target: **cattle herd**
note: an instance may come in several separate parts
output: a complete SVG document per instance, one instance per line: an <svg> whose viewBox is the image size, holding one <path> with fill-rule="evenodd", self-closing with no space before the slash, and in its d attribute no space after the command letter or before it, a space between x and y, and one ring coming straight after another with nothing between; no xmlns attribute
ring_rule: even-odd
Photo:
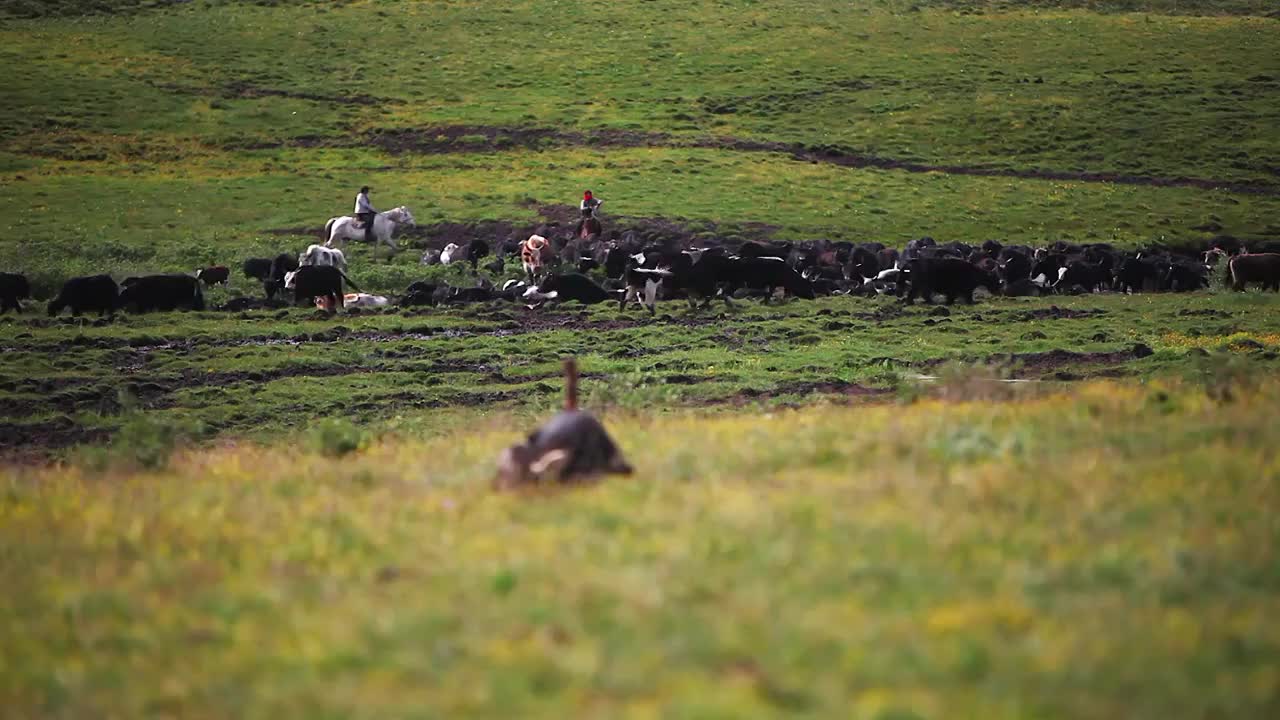
<svg viewBox="0 0 1280 720"><path fill-rule="evenodd" d="M484 240L424 253L423 264L467 262L474 273L474 284L466 287L431 281L413 282L395 302L403 306L435 305L502 300L538 306L547 302L618 303L622 310L633 301L654 312L658 299L686 299L691 307L706 307L714 300L757 295L767 302L777 294L808 299L826 295L894 295L908 303L942 296L949 304L960 298L971 304L978 287L993 295L1028 296L1064 293L1190 291L1207 288L1216 265L1225 264L1225 279L1235 291L1254 284L1280 292L1280 253L1250 251L1234 242L1212 242L1205 251L1155 249L1122 252L1107 244L1056 243L1039 248L988 241L978 245L919 238L898 249L876 242L702 242L691 248L675 240L645 241L628 232L608 240L548 239L536 233L525 240L495 241L493 248ZM70 278L46 307L51 316L68 309L74 314L206 309L202 286L228 283L230 269L215 265L192 274L168 274L126 278L118 284L107 274ZM333 311L342 306L377 307L393 303L383 296L344 292L344 283L359 291L348 275L343 251L313 244L300 254L248 259L241 266L246 276L262 283L267 300L292 290L294 302ZM0 272L0 312L22 311L21 300L31 297L29 282L22 274ZM498 278L507 270L507 258L519 258L521 275L498 286L478 272L481 259L492 256L483 268Z"/></svg>

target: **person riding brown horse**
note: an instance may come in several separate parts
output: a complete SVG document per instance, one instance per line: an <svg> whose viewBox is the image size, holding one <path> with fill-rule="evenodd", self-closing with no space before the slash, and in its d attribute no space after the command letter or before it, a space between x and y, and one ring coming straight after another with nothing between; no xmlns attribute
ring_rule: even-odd
<svg viewBox="0 0 1280 720"><path fill-rule="evenodd" d="M586 190L580 205L580 220L574 231L574 237L585 239L601 233L602 227L595 215L597 210L604 202L594 197L591 190Z"/></svg>

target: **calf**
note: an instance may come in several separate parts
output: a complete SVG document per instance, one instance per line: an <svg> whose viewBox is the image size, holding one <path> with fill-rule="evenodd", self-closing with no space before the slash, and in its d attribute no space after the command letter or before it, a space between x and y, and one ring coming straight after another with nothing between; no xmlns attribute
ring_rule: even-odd
<svg viewBox="0 0 1280 720"><path fill-rule="evenodd" d="M542 281L537 285L529 287L524 294L525 299L540 301L555 299L562 302L576 301L585 305L600 303L610 299L610 293L583 275L574 273L559 275L552 275Z"/></svg>
<svg viewBox="0 0 1280 720"><path fill-rule="evenodd" d="M271 276L271 271L273 260L269 258L251 258L244 261L242 266L245 276L254 279L261 281L267 281Z"/></svg>
<svg viewBox="0 0 1280 720"><path fill-rule="evenodd" d="M154 310L169 311L181 308L196 310L205 310L205 304L200 282L194 277L182 274L145 276L135 279L119 293L118 307L139 313L144 313Z"/></svg>
<svg viewBox="0 0 1280 720"><path fill-rule="evenodd" d="M213 266L196 270L196 278L202 282L207 286L218 284L226 285L229 279L230 271L227 267L223 266Z"/></svg>
<svg viewBox="0 0 1280 720"><path fill-rule="evenodd" d="M477 239L468 244L464 251L464 255L467 261L470 265L473 271L477 270L479 261L490 254L490 248L487 242ZM498 272L502 272L500 266Z"/></svg>
<svg viewBox="0 0 1280 720"><path fill-rule="evenodd" d="M440 258L440 263L444 265L448 265L461 258L461 247L454 243L450 243L441 251Z"/></svg>
<svg viewBox="0 0 1280 720"><path fill-rule="evenodd" d="M980 286L986 287L993 295L998 293L999 283L994 273L986 272L966 260L954 258L927 258L910 261L908 268L910 289L905 300L907 304L912 304L916 297L922 297L927 303L931 303L933 294L944 294L947 304L951 304L959 297L963 297L969 304L973 304L973 292Z"/></svg>
<svg viewBox="0 0 1280 720"><path fill-rule="evenodd" d="M272 300L277 291L284 288L285 280L287 274L298 269L299 265L297 259L286 253L282 253L272 260L268 275L264 282L264 290L267 298Z"/></svg>
<svg viewBox="0 0 1280 720"><path fill-rule="evenodd" d="M554 251L545 237L534 234L522 243L520 247L522 265L528 280L532 282L541 275L554 254Z"/></svg>
<svg viewBox="0 0 1280 720"><path fill-rule="evenodd" d="M303 266L285 275L284 288L294 290L295 304L301 305L314 302L315 298L322 297L338 308L344 307L343 279L356 290L360 291L359 287L338 268L331 266Z"/></svg>
<svg viewBox="0 0 1280 720"><path fill-rule="evenodd" d="M74 317L86 311L97 311L101 317L113 315L117 307L119 288L110 275L104 275L77 277L65 282L57 296L49 302L47 310L49 316L56 316L65 308L69 307Z"/></svg>
<svg viewBox="0 0 1280 720"><path fill-rule="evenodd" d="M1280 254L1272 253L1256 253L1254 254L1239 254L1231 258L1228 264L1228 268L1232 283L1232 289L1236 291L1243 291L1249 283L1260 283L1264 290L1269 289L1280 292Z"/></svg>
<svg viewBox="0 0 1280 720"><path fill-rule="evenodd" d="M20 300L30 297L30 285L25 275L14 273L0 272L0 314L7 313L11 308L20 313L22 309Z"/></svg>

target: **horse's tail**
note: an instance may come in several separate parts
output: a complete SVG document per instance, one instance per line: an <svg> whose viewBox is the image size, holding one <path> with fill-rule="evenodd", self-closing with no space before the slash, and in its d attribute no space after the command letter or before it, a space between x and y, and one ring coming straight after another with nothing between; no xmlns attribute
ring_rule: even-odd
<svg viewBox="0 0 1280 720"><path fill-rule="evenodd" d="M354 289L358 292L363 292L361 288L356 285L342 270L335 267L334 269L338 271L342 278Z"/></svg>
<svg viewBox="0 0 1280 720"><path fill-rule="evenodd" d="M330 241L332 236L332 228L337 219L338 218L332 218L326 222L324 229L322 238L326 243Z"/></svg>

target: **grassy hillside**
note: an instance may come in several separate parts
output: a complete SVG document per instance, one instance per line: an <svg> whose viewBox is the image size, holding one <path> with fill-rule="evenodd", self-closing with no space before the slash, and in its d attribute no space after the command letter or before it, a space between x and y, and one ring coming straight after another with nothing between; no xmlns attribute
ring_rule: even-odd
<svg viewBox="0 0 1280 720"><path fill-rule="evenodd" d="M1234 402L1216 404L1197 389L1098 385L1015 403L923 403L914 407L820 408L707 418L695 413L609 414L607 422L640 472L636 477L574 492L497 496L484 490L496 451L520 437L528 422L499 416L428 442L376 444L355 459L336 460L303 450L228 448L182 456L167 472L95 475L71 469L2 472L0 592L0 697L10 717L150 716L735 717L797 713L841 717L1130 718L1270 717L1280 696L1276 547L1275 383L1235 388Z"/></svg>
<svg viewBox="0 0 1280 720"><path fill-rule="evenodd" d="M1280 716L1276 498L1277 294L1196 293L988 299L946 311L853 296L699 311L664 303L655 318L611 306L410 308L329 316L298 308L221 309L262 291L239 276L201 312L51 320L40 311L0 317L0 701L3 717L485 717L1256 718ZM461 267L421 267L418 252L457 239L502 239L566 217L584 186L605 198L606 229L702 239L765 239L1095 241L1130 247L1202 243L1225 233L1252 243L1280 239L1280 35L1271 0L967 0L283 2L0 0L0 60L8 71L0 111L0 270L27 272L41 300L72 274L183 271L300 249L368 183L379 206L409 205L420 223L391 261L350 246L351 274L363 288L390 294L421 278L475 283ZM580 358L585 406L603 416L637 471L635 478L561 492L493 494L494 456L560 405L559 360Z"/></svg>
<svg viewBox="0 0 1280 720"><path fill-rule="evenodd" d="M21 230L0 241L0 265L48 275L108 269L185 268L212 246L223 263L275 248L264 230L316 226L347 207L355 187L370 181L382 205L407 204L429 220L493 218L532 223L531 204L569 203L586 184L598 190L615 216L679 216L702 222L762 222L777 226L782 236L901 240L911 237L1105 240L1131 246L1166 238L1202 240L1223 232L1252 239L1275 237L1280 160L1274 128L1280 124L1280 63L1273 18L1161 15L1163 9L1249 10L1247 3L1150 3L1146 14L1101 14L1059 6L1043 10L984 4L979 14L954 13L942 6L886 2L682 3L664 1L628 4L516 2L511 3L181 4L144 14L10 21L0 31L0 57L16 67L0 117L0 198Z"/></svg>

